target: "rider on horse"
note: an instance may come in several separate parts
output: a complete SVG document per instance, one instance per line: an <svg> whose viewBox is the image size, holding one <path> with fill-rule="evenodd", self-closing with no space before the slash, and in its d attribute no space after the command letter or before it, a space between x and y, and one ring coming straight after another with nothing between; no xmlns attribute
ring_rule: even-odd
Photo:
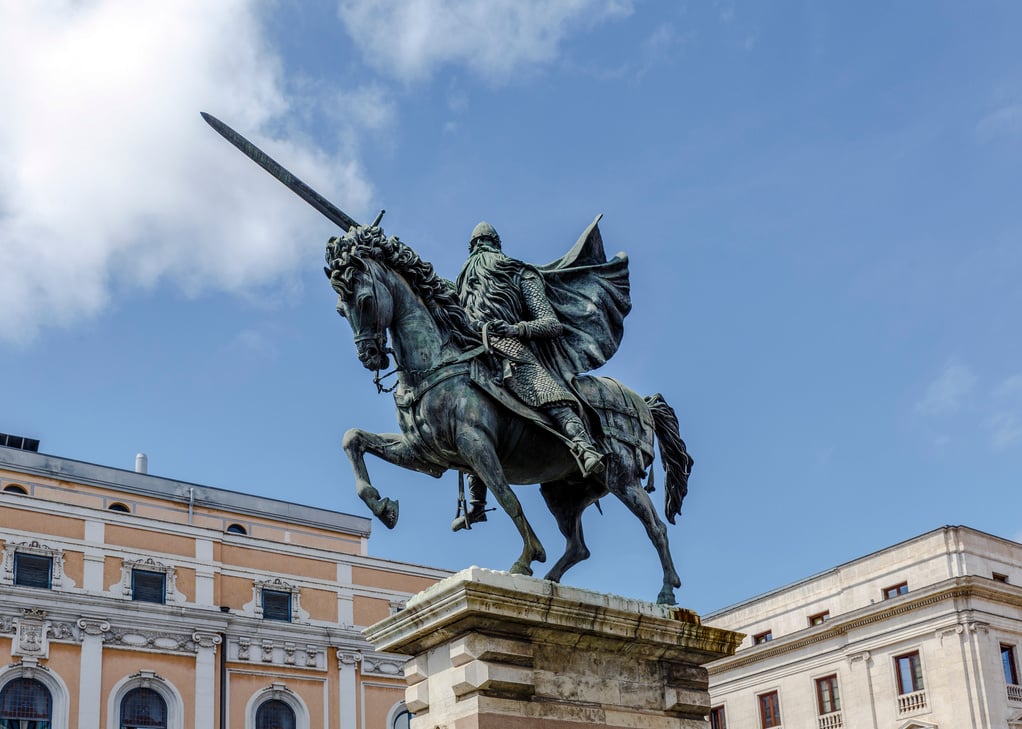
<svg viewBox="0 0 1022 729"><path fill-rule="evenodd" d="M456 284L461 302L472 324L480 330L489 351L501 362L503 383L526 407L544 412L570 445L584 479L604 471L604 454L597 449L590 431L599 428L598 420L585 405L570 382L580 369L572 358L564 356L561 338L565 328L547 294L543 275L540 269L507 256L502 252L500 238L493 226L484 221L475 226L469 241L470 255L457 279ZM472 522L485 520L485 488L472 477L470 481L470 502L468 520ZM460 528L466 525L459 519L453 527Z"/></svg>

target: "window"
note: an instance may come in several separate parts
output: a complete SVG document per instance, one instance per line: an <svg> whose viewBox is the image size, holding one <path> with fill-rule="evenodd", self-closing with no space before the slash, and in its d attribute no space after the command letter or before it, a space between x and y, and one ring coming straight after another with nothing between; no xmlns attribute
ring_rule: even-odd
<svg viewBox="0 0 1022 729"><path fill-rule="evenodd" d="M753 636L753 644L756 645L768 642L773 639L772 632L768 630L762 633L757 634Z"/></svg>
<svg viewBox="0 0 1022 729"><path fill-rule="evenodd" d="M123 513L130 513L130 508L123 503L119 502L115 502L107 506L108 510Z"/></svg>
<svg viewBox="0 0 1022 729"><path fill-rule="evenodd" d="M130 690L121 701L120 710L120 729L164 729L168 726L167 719L167 704L163 697L153 689L144 687Z"/></svg>
<svg viewBox="0 0 1022 729"><path fill-rule="evenodd" d="M6 492L19 494L23 495L27 495L27 489L20 485L16 484L11 484L4 486L3 491Z"/></svg>
<svg viewBox="0 0 1022 729"><path fill-rule="evenodd" d="M775 691L758 696L761 722L761 726L765 729L772 727L781 727L781 722L778 692Z"/></svg>
<svg viewBox="0 0 1022 729"><path fill-rule="evenodd" d="M262 601L263 615L264 619L276 620L290 622L291 620L291 593L282 591L266 589L262 589Z"/></svg>
<svg viewBox="0 0 1022 729"><path fill-rule="evenodd" d="M908 593L908 588L907 582L903 582L896 585L884 588L882 591L883 599L891 599Z"/></svg>
<svg viewBox="0 0 1022 729"><path fill-rule="evenodd" d="M808 620L810 627L822 624L830 618L829 611L825 611L820 613L809 616Z"/></svg>
<svg viewBox="0 0 1022 729"><path fill-rule="evenodd" d="M899 694L903 695L923 690L924 687L919 652L914 652L895 658L897 673Z"/></svg>
<svg viewBox="0 0 1022 729"><path fill-rule="evenodd" d="M256 713L256 729L296 729L296 715L292 708L282 701L274 699L265 702L260 705Z"/></svg>
<svg viewBox="0 0 1022 729"><path fill-rule="evenodd" d="M840 701L838 693L837 675L831 675L816 680L816 689L818 704L818 711L820 715L830 714L840 710Z"/></svg>
<svg viewBox="0 0 1022 729"><path fill-rule="evenodd" d="M53 716L53 700L49 691L41 682L28 678L17 678L7 683L0 692L0 729L50 729Z"/></svg>
<svg viewBox="0 0 1022 729"><path fill-rule="evenodd" d="M407 709L402 709L394 716L389 729L409 729L410 724L411 714Z"/></svg>
<svg viewBox="0 0 1022 729"><path fill-rule="evenodd" d="M1014 645L1001 644L1000 647L1002 666L1006 683L1010 685L1019 685L1018 674L1018 670Z"/></svg>
<svg viewBox="0 0 1022 729"><path fill-rule="evenodd" d="M131 569L131 600L138 601L164 604L166 599L166 573L139 569Z"/></svg>
<svg viewBox="0 0 1022 729"><path fill-rule="evenodd" d="M53 563L52 557L22 552L14 552L14 585L50 589Z"/></svg>
<svg viewBox="0 0 1022 729"><path fill-rule="evenodd" d="M240 524L235 523L228 526L226 530L227 533L245 535L248 533L246 528Z"/></svg>
<svg viewBox="0 0 1022 729"><path fill-rule="evenodd" d="M726 729L726 723L725 710L723 706L711 708L709 716L710 729Z"/></svg>
<svg viewBox="0 0 1022 729"><path fill-rule="evenodd" d="M995 581L1007 584L1009 581L1007 575L999 573L994 572L992 575L992 579Z"/></svg>

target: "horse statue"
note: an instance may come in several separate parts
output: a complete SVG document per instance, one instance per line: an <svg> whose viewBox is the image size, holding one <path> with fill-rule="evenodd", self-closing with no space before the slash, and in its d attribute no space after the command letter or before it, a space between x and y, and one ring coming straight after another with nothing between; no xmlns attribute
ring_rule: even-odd
<svg viewBox="0 0 1022 729"><path fill-rule="evenodd" d="M573 454L554 433L510 408L491 365L485 342L469 322L452 283L440 277L412 248L373 225L352 227L343 238L332 238L327 246L327 274L338 296L337 311L350 323L360 362L375 373L381 391L379 372L389 367L391 354L396 363L395 401L400 432L378 434L355 428L346 431L342 445L353 467L358 495L389 529L398 522L398 501L381 496L371 482L364 456L369 453L400 467L438 477L450 468L479 478L517 528L524 544L509 572L532 575L532 562L546 562L546 553L509 484L540 484L541 493L567 543L564 552L544 577L558 583L569 568L591 556L582 533L582 515L586 508L612 492L642 523L660 559L664 578L657 600L660 604L676 605L674 590L681 585L669 549L666 526L656 513L648 492L653 490L651 471L645 488L642 481L653 462L654 435L665 472L665 516L673 525L685 495L692 461L679 434L677 415L659 394L644 398L611 378L579 376L574 383L597 412L603 425L598 444L606 456L601 473L583 479Z"/></svg>

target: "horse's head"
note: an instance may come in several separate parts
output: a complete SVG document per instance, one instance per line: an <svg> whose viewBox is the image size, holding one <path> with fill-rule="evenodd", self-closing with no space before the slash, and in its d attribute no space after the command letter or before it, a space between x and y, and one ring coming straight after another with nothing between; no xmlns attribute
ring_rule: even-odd
<svg viewBox="0 0 1022 729"><path fill-rule="evenodd" d="M353 332L359 360L367 369L379 371L388 368L387 328L392 321L394 305L389 287L384 280L385 270L374 256L374 247L382 237L382 231L375 227L354 228L342 238L331 238L327 246L327 258L328 266L325 270L338 297L337 312L349 322Z"/></svg>

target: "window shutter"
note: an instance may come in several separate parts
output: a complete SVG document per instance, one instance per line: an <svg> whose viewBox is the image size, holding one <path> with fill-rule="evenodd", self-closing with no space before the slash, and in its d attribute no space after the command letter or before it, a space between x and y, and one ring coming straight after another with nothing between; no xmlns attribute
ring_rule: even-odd
<svg viewBox="0 0 1022 729"><path fill-rule="evenodd" d="M262 589L263 615L264 619L276 620L290 622L291 620L291 592Z"/></svg>
<svg viewBox="0 0 1022 729"><path fill-rule="evenodd" d="M14 556L14 562L15 572L14 581L16 585L49 589L51 587L52 557L16 552Z"/></svg>
<svg viewBox="0 0 1022 729"><path fill-rule="evenodd" d="M138 569L132 569L132 600L162 604L165 603L165 591L166 577L165 573Z"/></svg>

